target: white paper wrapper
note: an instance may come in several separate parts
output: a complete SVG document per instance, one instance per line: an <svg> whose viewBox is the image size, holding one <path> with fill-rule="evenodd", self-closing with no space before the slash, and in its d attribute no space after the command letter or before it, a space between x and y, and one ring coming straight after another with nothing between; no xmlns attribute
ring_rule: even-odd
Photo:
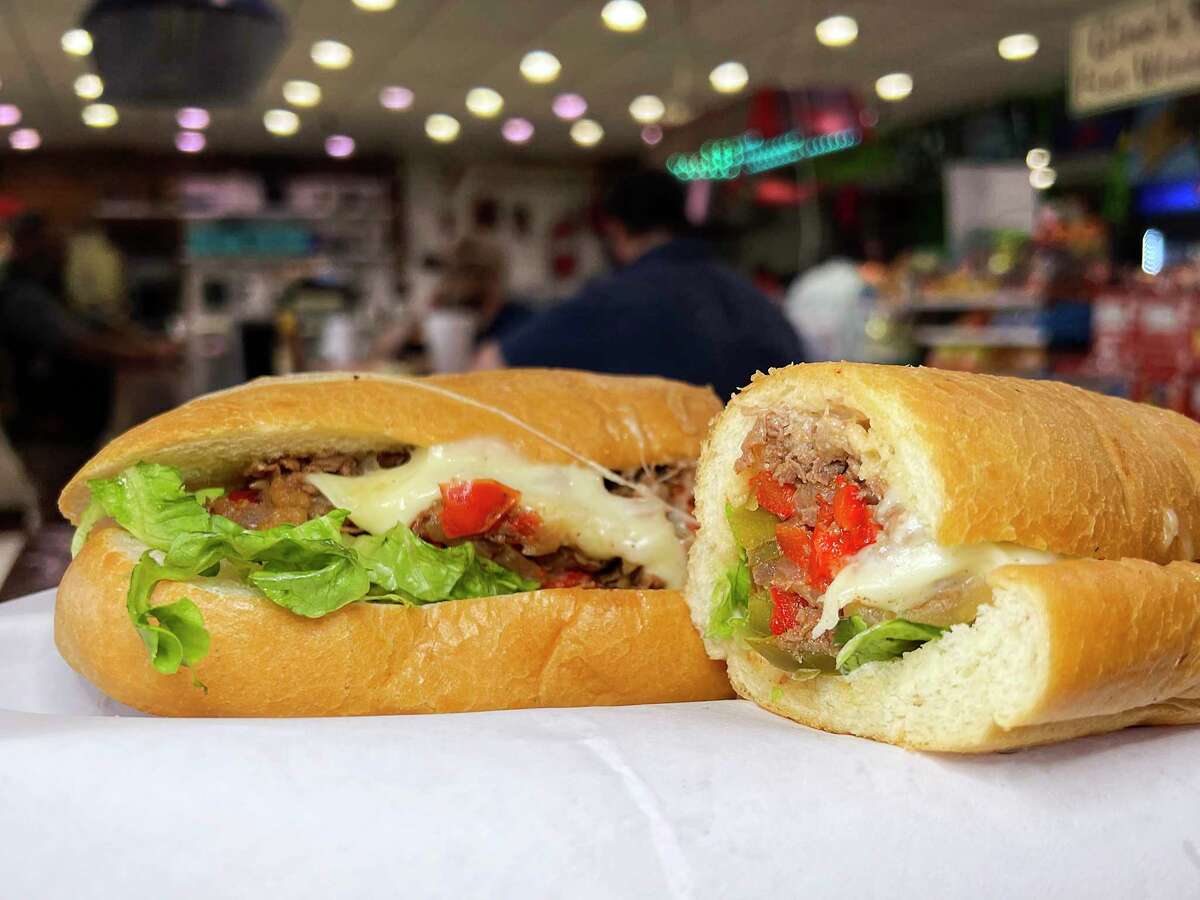
<svg viewBox="0 0 1200 900"><path fill-rule="evenodd" d="M1084 897L1197 896L1200 887L1200 729L1141 729L1015 754L968 758L928 755L801 728L738 701L660 706L325 720L172 720L141 717L100 697L60 661L51 639L50 592L0 606L0 897L37 897L580 897Z"/></svg>

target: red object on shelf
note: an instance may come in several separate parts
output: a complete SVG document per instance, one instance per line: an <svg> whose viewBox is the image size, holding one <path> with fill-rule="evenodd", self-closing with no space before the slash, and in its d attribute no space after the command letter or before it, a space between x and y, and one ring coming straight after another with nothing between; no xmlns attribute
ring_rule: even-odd
<svg viewBox="0 0 1200 900"><path fill-rule="evenodd" d="M1161 374L1165 379L1189 371L1192 367L1193 302L1190 295L1149 296L1138 303L1135 365L1139 371L1150 371Z"/></svg>
<svg viewBox="0 0 1200 900"><path fill-rule="evenodd" d="M1135 367L1137 347L1137 303L1134 297L1126 293L1102 295L1093 304L1092 329L1092 348L1088 367L1099 375L1121 375L1129 372Z"/></svg>

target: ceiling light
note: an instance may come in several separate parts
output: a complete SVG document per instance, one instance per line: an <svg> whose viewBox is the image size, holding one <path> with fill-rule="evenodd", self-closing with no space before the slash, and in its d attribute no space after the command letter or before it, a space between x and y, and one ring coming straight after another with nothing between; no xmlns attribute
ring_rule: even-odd
<svg viewBox="0 0 1200 900"><path fill-rule="evenodd" d="M87 30L77 28L69 30L63 34L60 40L60 45L65 52L74 56L87 56L92 52L93 46L92 36Z"/></svg>
<svg viewBox="0 0 1200 900"><path fill-rule="evenodd" d="M611 30L625 33L636 32L644 26L647 16L646 12L641 3L636 0L610 0L602 9L601 16L604 23Z"/></svg>
<svg viewBox="0 0 1200 900"><path fill-rule="evenodd" d="M641 138L643 142L650 146L655 146L663 139L663 130L658 124L652 124L644 127L641 131Z"/></svg>
<svg viewBox="0 0 1200 900"><path fill-rule="evenodd" d="M552 110L558 118L569 121L579 118L586 113L588 105L585 99L577 93L564 93L556 96L552 104Z"/></svg>
<svg viewBox="0 0 1200 900"><path fill-rule="evenodd" d="M452 116L446 114L436 113L427 117L425 124L425 132L433 141L441 143L448 143L454 141L460 133L460 123Z"/></svg>
<svg viewBox="0 0 1200 900"><path fill-rule="evenodd" d="M749 76L746 67L739 62L731 61L716 66L709 74L709 80L714 90L723 93L736 93L742 90L748 82Z"/></svg>
<svg viewBox="0 0 1200 900"><path fill-rule="evenodd" d="M103 93L104 87L103 81L98 75L87 73L76 78L73 85L75 94L81 99L90 100L98 99Z"/></svg>
<svg viewBox="0 0 1200 900"><path fill-rule="evenodd" d="M399 86L387 86L380 90L379 101L384 108L396 111L408 109L413 104L414 94L410 89Z"/></svg>
<svg viewBox="0 0 1200 900"><path fill-rule="evenodd" d="M1039 169L1048 166L1051 160L1051 154L1049 150L1040 147L1036 147L1029 150L1025 158L1027 166L1031 169Z"/></svg>
<svg viewBox="0 0 1200 900"><path fill-rule="evenodd" d="M314 43L311 48L310 54L314 63L323 68L330 69L346 69L353 60L353 51L348 45L334 40L322 40Z"/></svg>
<svg viewBox="0 0 1200 900"><path fill-rule="evenodd" d="M203 150L206 145L206 139L204 135L197 131L190 131L186 130L178 133L175 138L175 145L178 150L185 153L197 153Z"/></svg>
<svg viewBox="0 0 1200 900"><path fill-rule="evenodd" d="M541 50L535 50L524 55L519 66L521 74L530 82L541 84L553 82L558 76L561 70L561 65L558 59L551 53Z"/></svg>
<svg viewBox="0 0 1200 900"><path fill-rule="evenodd" d="M370 12L377 12L388 11L394 7L396 0L353 0L354 5L360 9Z"/></svg>
<svg viewBox="0 0 1200 900"><path fill-rule="evenodd" d="M911 94L913 87L913 80L910 74L899 72L885 75L878 79L875 84L876 93L881 99L891 102L901 101Z"/></svg>
<svg viewBox="0 0 1200 900"><path fill-rule="evenodd" d="M319 104L322 98L321 88L313 82L304 80L287 80L282 87L282 94L286 102L296 107L305 108L314 107Z"/></svg>
<svg viewBox="0 0 1200 900"><path fill-rule="evenodd" d="M179 126L186 131L199 131L207 128L211 120L210 115L207 110L199 107L185 107L178 110L176 114L176 121Z"/></svg>
<svg viewBox="0 0 1200 900"><path fill-rule="evenodd" d="M335 158L345 158L351 156L355 150L355 141L350 136L339 134L329 136L325 142L325 150L328 155Z"/></svg>
<svg viewBox="0 0 1200 900"><path fill-rule="evenodd" d="M491 88L483 87L475 87L468 91L465 103L468 111L481 118L492 118L498 115L503 108L504 102L500 94Z"/></svg>
<svg viewBox="0 0 1200 900"><path fill-rule="evenodd" d="M38 148L41 144L41 138L40 134L36 129L28 128L13 130L9 137L9 142L12 148L19 151L30 151Z"/></svg>
<svg viewBox="0 0 1200 900"><path fill-rule="evenodd" d="M299 118L293 111L282 109L271 109L266 112L263 117L264 126L269 133L278 136L292 136L298 131L300 124Z"/></svg>
<svg viewBox="0 0 1200 900"><path fill-rule="evenodd" d="M997 47L999 55L1004 59L1010 61L1020 61L1029 59L1037 53L1039 46L1038 39L1034 35L1026 33L1020 33L1004 37L998 43Z"/></svg>
<svg viewBox="0 0 1200 900"><path fill-rule="evenodd" d="M604 135L604 130L598 123L589 119L580 119L573 124L570 130L570 137L577 144L584 147L592 147L599 143Z"/></svg>
<svg viewBox="0 0 1200 900"><path fill-rule="evenodd" d="M1029 180L1032 187L1038 190L1046 190L1056 183L1057 174L1054 169L1047 166L1031 170L1029 174Z"/></svg>
<svg viewBox="0 0 1200 900"><path fill-rule="evenodd" d="M502 137L511 143L518 144L527 143L534 135L534 125L526 119L518 117L506 120L502 127Z"/></svg>
<svg viewBox="0 0 1200 900"><path fill-rule="evenodd" d="M815 28L816 37L821 44L830 47L844 47L854 42L858 35L858 24L854 18L844 15L835 15L819 22Z"/></svg>
<svg viewBox="0 0 1200 900"><path fill-rule="evenodd" d="M16 105L5 103L0 105L0 127L10 127L17 124L21 121L22 115L21 110Z"/></svg>
<svg viewBox="0 0 1200 900"><path fill-rule="evenodd" d="M661 99L653 95L642 95L635 98L629 105L629 111L633 119L640 124L654 124L661 120L666 111L665 105Z"/></svg>
<svg viewBox="0 0 1200 900"><path fill-rule="evenodd" d="M106 128L111 127L119 121L119 116L116 108L109 104L103 103L92 103L83 108L81 115L83 122L92 128Z"/></svg>

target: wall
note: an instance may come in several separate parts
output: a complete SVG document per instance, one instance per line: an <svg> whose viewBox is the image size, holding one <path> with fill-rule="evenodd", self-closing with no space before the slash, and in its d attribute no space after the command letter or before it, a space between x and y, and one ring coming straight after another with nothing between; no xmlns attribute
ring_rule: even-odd
<svg viewBox="0 0 1200 900"><path fill-rule="evenodd" d="M418 303L422 303L436 278L421 265L428 257L442 255L457 237L469 233L485 232L501 245L509 266L509 290L530 304L546 304L574 293L582 283L605 267L602 251L593 229L593 211L599 191L599 172L590 168L502 163L459 164L426 158L409 159L401 169L404 256L412 279L411 290ZM483 201L494 204L495 223L480 225L476 221ZM519 228L520 210L526 213L527 227Z"/></svg>

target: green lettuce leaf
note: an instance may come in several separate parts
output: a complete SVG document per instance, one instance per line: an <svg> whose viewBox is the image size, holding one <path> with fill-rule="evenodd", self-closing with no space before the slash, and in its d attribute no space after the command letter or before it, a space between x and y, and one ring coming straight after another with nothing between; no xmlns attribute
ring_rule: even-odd
<svg viewBox="0 0 1200 900"><path fill-rule="evenodd" d="M198 607L186 598L155 608L149 600L158 581L182 581L218 575L223 564L278 605L305 617L321 617L356 601L393 602L413 605L473 597L493 596L535 589L540 585L476 554L473 544L440 549L422 540L403 524L382 535L349 539L341 529L350 512L339 509L297 526L285 525L261 531L249 530L227 518L207 512L206 501L222 494L221 488L188 493L178 472L170 467L140 463L112 478L89 481L93 499L80 521L72 549L77 552L93 525L106 515L150 547L133 569L127 596L127 611L157 671L168 675L199 662L209 651L210 637Z"/></svg>
<svg viewBox="0 0 1200 900"><path fill-rule="evenodd" d="M867 631L870 627L863 618L857 615L840 619L835 627L833 634L833 642L840 647L846 644L858 634Z"/></svg>
<svg viewBox="0 0 1200 900"><path fill-rule="evenodd" d="M353 554L348 552L303 558L292 562L272 562L248 576L248 581L274 602L296 614L311 618L319 618L363 598L371 587L371 580L366 569L354 559Z"/></svg>
<svg viewBox="0 0 1200 900"><path fill-rule="evenodd" d="M866 663L896 658L928 641L939 638L947 629L942 627L917 623L898 618L889 620L859 631L848 638L837 655L836 664L839 671L846 674Z"/></svg>
<svg viewBox="0 0 1200 900"><path fill-rule="evenodd" d="M471 552L471 560L459 581L451 592L450 599L464 599L478 597L497 596L535 590L541 586L538 581L525 578L517 573L507 569L491 560L477 555L473 546L466 543Z"/></svg>
<svg viewBox="0 0 1200 900"><path fill-rule="evenodd" d="M715 584L706 636L710 638L729 638L740 632L746 623L749 605L751 581L746 551L742 548L737 565L728 570L725 576Z"/></svg>
<svg viewBox="0 0 1200 900"><path fill-rule="evenodd" d="M221 494L220 488L193 493L186 491L178 470L164 465L138 463L111 479L94 479L89 481L92 503L84 516L88 530L102 515L93 508L98 504L104 515L109 516L136 538L154 549L166 550L178 534L210 530L211 517L203 502ZM83 539L77 536L78 545L82 546Z"/></svg>
<svg viewBox="0 0 1200 900"><path fill-rule="evenodd" d="M435 602L447 599L466 571L473 556L473 548L469 543L443 549L435 547L418 538L410 529L402 525L397 525L386 533L379 535L363 535L354 540L353 548L362 563L370 573L372 582L389 592L400 593L422 603Z"/></svg>
<svg viewBox="0 0 1200 900"><path fill-rule="evenodd" d="M438 548L420 539L406 526L399 524L383 535L364 535L354 540L353 549L370 574L371 582L390 594L402 597L408 602L427 603L445 600L492 596L534 590L540 585L476 554L474 546L468 543L446 548Z"/></svg>
<svg viewBox="0 0 1200 900"><path fill-rule="evenodd" d="M196 566L174 566L158 562L148 550L133 568L127 596L127 612L146 648L155 669L164 674L175 674L181 665L192 666L204 658L210 648L210 635L204 626L202 614L192 601L185 598L163 606L150 606L150 595L159 581L186 581L220 564L215 554L198 561Z"/></svg>
<svg viewBox="0 0 1200 900"><path fill-rule="evenodd" d="M103 505L97 499L93 498L82 515L73 536L70 551L72 558L76 557L80 551L88 535L97 522L107 515Z"/></svg>

